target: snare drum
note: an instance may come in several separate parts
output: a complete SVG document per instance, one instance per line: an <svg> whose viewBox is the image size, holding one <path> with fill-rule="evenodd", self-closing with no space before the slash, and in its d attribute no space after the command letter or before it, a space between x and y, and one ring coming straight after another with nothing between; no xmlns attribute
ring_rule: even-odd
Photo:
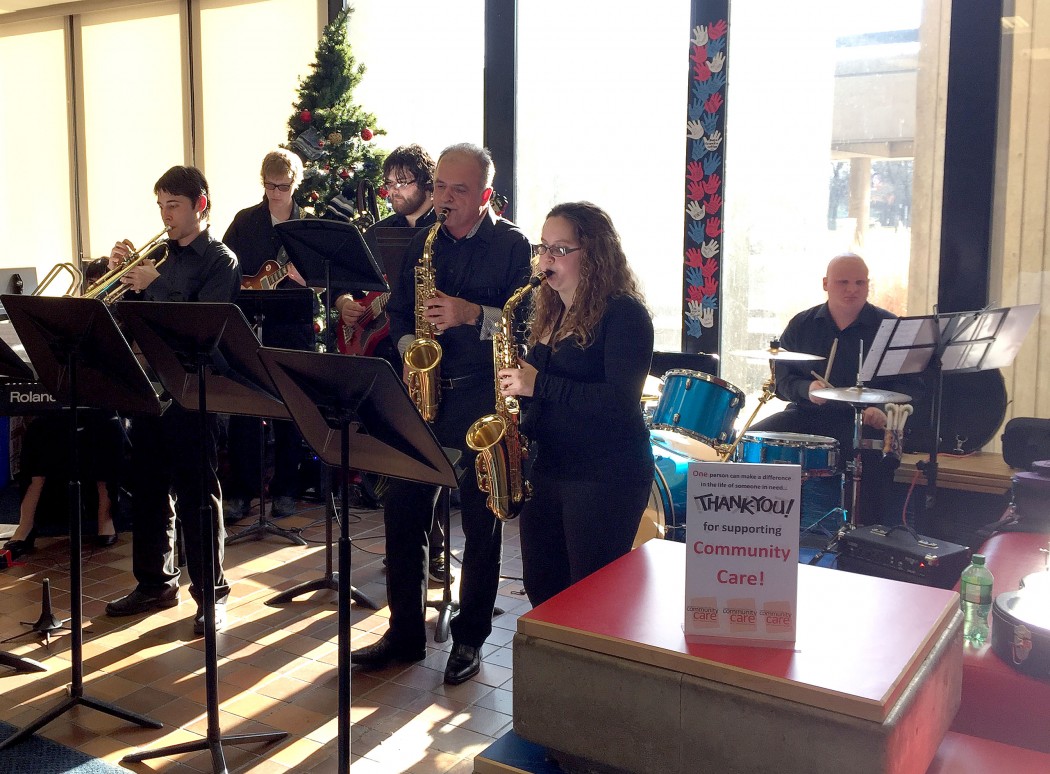
<svg viewBox="0 0 1050 774"><path fill-rule="evenodd" d="M744 433L734 452L734 461L754 463L781 464L796 464L801 466L803 480L814 477L829 477L838 474L838 441L830 437L795 433L755 431Z"/></svg>
<svg viewBox="0 0 1050 774"><path fill-rule="evenodd" d="M734 423L745 402L744 393L733 385L709 374L690 370L670 370L664 376L664 387L653 415L651 429L662 432L662 437L667 444L697 459L717 459L717 453L712 453L716 446L732 441Z"/></svg>

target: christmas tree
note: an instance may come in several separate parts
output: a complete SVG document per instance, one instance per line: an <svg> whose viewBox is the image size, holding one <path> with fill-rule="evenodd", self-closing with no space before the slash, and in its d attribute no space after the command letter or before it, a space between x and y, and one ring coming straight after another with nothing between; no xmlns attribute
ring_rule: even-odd
<svg viewBox="0 0 1050 774"><path fill-rule="evenodd" d="M375 136L386 132L376 126L376 117L352 102L353 90L360 82L366 68L355 61L348 38L348 21L353 8L344 8L325 28L310 73L300 84L293 114L289 121L288 147L300 156L304 164L304 179L296 194L296 203L322 216L330 199L346 190L354 192L361 181L368 181L378 190L382 183L382 165L385 154L371 143Z"/></svg>

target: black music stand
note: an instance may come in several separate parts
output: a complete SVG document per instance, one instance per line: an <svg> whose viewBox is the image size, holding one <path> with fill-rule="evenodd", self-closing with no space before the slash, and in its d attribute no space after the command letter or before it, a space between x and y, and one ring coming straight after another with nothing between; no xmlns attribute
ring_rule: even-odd
<svg viewBox="0 0 1050 774"><path fill-rule="evenodd" d="M419 233L429 231L430 226L414 227L376 226L365 232L365 240L372 252L377 258L393 289L398 280L408 247Z"/></svg>
<svg viewBox="0 0 1050 774"><path fill-rule="evenodd" d="M967 373L1002 368L1011 365L1040 309L1038 304L883 320L863 364L859 378L869 380L875 377L920 373L928 369L932 371L936 388L932 397L930 421L932 436L928 461L920 461L917 466L924 474L927 484L925 511L928 518L932 516L936 505L938 481L938 466L943 378L945 372Z"/></svg>
<svg viewBox="0 0 1050 774"><path fill-rule="evenodd" d="M282 401L274 395L272 383L255 355L260 345L239 308L229 303L137 302L121 302L121 317L149 363L175 401L186 410L198 412L201 438L199 468L202 478L206 476L209 465L206 442L208 437L207 418L208 411L253 416L288 417ZM228 772L221 745L277 741L287 736L287 732L276 732L222 736L219 720L216 631L215 618L214 515L209 495L202 491L198 520L202 546L212 547L202 553L202 573L206 581L201 589L205 628L205 648L207 731L205 739L125 756L122 761L131 763L174 754L210 750L214 772Z"/></svg>
<svg viewBox="0 0 1050 774"><path fill-rule="evenodd" d="M274 290L243 290L234 302L251 324L257 338L262 342L266 324L288 325L301 324L309 327L311 338L313 334L313 313L314 293L308 288L298 288ZM266 518L265 505L265 448L264 415L258 418L259 436L259 497L260 503L258 520L248 527L226 538L227 546L250 537L259 539L267 534L280 536L298 545L307 546L306 542L298 532L282 528Z"/></svg>
<svg viewBox="0 0 1050 774"><path fill-rule="evenodd" d="M147 717L85 695L83 681L82 543L81 504L77 434L79 405L118 411L156 416L162 413L161 402L104 303L96 299L63 297L3 296L3 303L41 381L56 399L70 407L70 426L71 468L69 485L70 537L71 677L67 698L0 744L0 750L21 742L68 710L83 705L145 727L159 729L164 725Z"/></svg>
<svg viewBox="0 0 1050 774"><path fill-rule="evenodd" d="M457 485L454 469L427 423L421 418L406 390L388 362L382 359L263 348L258 353L309 445L323 462L340 470L342 518L339 543L338 636L339 689L338 728L340 774L349 772L350 738L350 663L351 543L348 520L351 459L354 469L451 488Z"/></svg>
<svg viewBox="0 0 1050 774"><path fill-rule="evenodd" d="M325 319L330 325L334 288L368 291L385 291L389 289L382 272L358 228L351 224L327 219L298 219L276 224L274 231L301 275L309 286L325 288Z"/></svg>
<svg viewBox="0 0 1050 774"><path fill-rule="evenodd" d="M0 340L0 379L16 381L32 380L36 378L35 373L11 348L5 341ZM44 665L32 659L16 656L0 651L0 666L5 666L18 671L30 671L37 672L48 671Z"/></svg>

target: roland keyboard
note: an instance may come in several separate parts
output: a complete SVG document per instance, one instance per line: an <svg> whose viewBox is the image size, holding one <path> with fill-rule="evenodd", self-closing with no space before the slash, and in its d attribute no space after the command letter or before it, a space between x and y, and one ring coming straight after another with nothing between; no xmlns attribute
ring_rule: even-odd
<svg viewBox="0 0 1050 774"><path fill-rule="evenodd" d="M0 416L41 414L64 410L65 406L54 398L38 381L13 381L0 384Z"/></svg>

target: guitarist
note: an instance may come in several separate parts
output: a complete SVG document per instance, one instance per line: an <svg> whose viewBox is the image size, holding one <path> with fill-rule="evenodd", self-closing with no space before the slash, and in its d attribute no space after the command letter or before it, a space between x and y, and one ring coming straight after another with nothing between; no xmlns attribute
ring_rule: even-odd
<svg viewBox="0 0 1050 774"><path fill-rule="evenodd" d="M256 277L267 263L288 273L284 281L294 281L305 286L305 281L288 262L288 257L273 228L278 223L307 216L294 201L294 194L304 175L302 161L294 152L280 148L265 154L261 165L262 201L237 213L224 236L224 241L239 257L244 281ZM260 421L255 417L231 416L229 422L228 447L230 473L225 490L227 496L225 513L228 519L238 519L249 514L251 499L259 494ZM273 504L271 514L275 518L292 515L299 487L298 469L301 457L302 439L293 422L273 421L274 447L274 475L268 487ZM300 322L265 325L262 332L262 341L264 345L312 351L316 346L312 318ZM271 287L264 283L255 289Z"/></svg>
<svg viewBox="0 0 1050 774"><path fill-rule="evenodd" d="M416 143L397 148L386 157L383 168L385 192L394 213L376 223L377 227L428 227L436 221L433 206L433 178L435 163L426 150ZM398 374L402 371L400 357L386 333L376 335L375 331L385 324L385 315L376 313L380 301L385 300L377 292L360 299L349 293L338 297L334 303L343 324L351 332L354 342L365 341L365 345L347 353L379 356L391 362ZM397 279L388 273L388 280L392 282ZM366 317L359 330L357 323ZM382 257L377 253L375 257L381 263Z"/></svg>

